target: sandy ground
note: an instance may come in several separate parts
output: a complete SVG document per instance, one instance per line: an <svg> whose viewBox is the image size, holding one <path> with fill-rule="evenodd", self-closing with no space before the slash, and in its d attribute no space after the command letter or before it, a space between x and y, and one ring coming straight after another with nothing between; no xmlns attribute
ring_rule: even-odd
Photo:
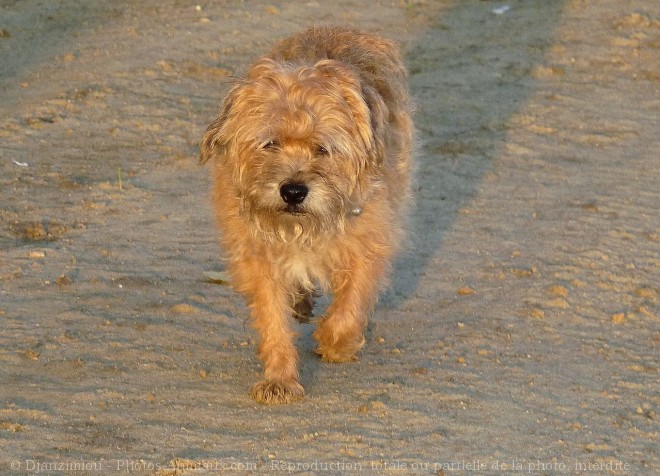
<svg viewBox="0 0 660 476"><path fill-rule="evenodd" d="M658 474L659 330L658 320L660 169L660 4L645 0L391 1L203 1L161 0L126 1L5 0L0 3L0 470L4 474L193 474L290 472L300 474ZM332 23L379 31L402 42L417 104L418 175L409 249L397 261L395 274L372 319L360 362L346 365L322 364L312 352L311 325L300 326L302 377L308 398L291 406L266 407L253 403L246 394L260 372L242 299L228 287L209 282L204 274L224 269L208 202L209 170L197 165L198 141L234 76L278 38L314 23Z"/></svg>

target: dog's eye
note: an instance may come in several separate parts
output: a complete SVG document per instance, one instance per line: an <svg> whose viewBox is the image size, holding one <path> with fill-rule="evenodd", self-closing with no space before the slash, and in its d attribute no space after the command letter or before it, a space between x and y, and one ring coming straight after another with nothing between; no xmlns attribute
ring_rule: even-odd
<svg viewBox="0 0 660 476"><path fill-rule="evenodd" d="M261 147L262 149L267 150L274 150L278 148L279 148L279 142L276 140L272 139L264 143Z"/></svg>
<svg viewBox="0 0 660 476"><path fill-rule="evenodd" d="M325 156L329 155L329 152L327 148L322 145L318 145L316 150L316 154L319 156Z"/></svg>

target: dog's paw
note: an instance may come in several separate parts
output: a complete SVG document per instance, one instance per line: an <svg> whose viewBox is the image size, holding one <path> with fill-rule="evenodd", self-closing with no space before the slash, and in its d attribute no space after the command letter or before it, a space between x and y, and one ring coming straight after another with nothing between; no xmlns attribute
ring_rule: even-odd
<svg viewBox="0 0 660 476"><path fill-rule="evenodd" d="M337 363L357 361L357 354L365 343L364 335L348 335L338 336L333 332L321 327L314 332L314 338L318 341L319 345L314 352L321 356L321 360L325 362L333 362Z"/></svg>
<svg viewBox="0 0 660 476"><path fill-rule="evenodd" d="M313 305L307 301L300 301L294 305L292 316L299 322L302 323L309 323L311 318L313 317Z"/></svg>
<svg viewBox="0 0 660 476"><path fill-rule="evenodd" d="M357 354L366 341L362 335L360 338L352 341L345 341L336 342L332 345L328 345L321 342L319 346L315 351L321 358L325 362L341 363L355 361L357 360Z"/></svg>
<svg viewBox="0 0 660 476"><path fill-rule="evenodd" d="M339 363L357 361L357 350L353 349L340 349L319 347L314 352L319 355L324 362Z"/></svg>
<svg viewBox="0 0 660 476"><path fill-rule="evenodd" d="M295 301L293 307L293 317L299 322L304 323L308 323L312 317L314 317L313 311L315 298L315 294L311 292L301 294Z"/></svg>
<svg viewBox="0 0 660 476"><path fill-rule="evenodd" d="M269 404L285 404L300 400L304 397L304 388L296 381L289 381L287 382L279 381L264 380L257 383L252 387L251 394L253 399L260 403Z"/></svg>

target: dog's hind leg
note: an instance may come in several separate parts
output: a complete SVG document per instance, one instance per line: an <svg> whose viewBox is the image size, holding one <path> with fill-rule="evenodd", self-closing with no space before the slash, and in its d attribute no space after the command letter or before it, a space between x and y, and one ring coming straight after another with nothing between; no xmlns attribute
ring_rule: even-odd
<svg viewBox="0 0 660 476"><path fill-rule="evenodd" d="M298 321L302 323L308 323L313 316L313 311L316 295L314 291L300 291L300 293L296 294L292 308L292 316Z"/></svg>

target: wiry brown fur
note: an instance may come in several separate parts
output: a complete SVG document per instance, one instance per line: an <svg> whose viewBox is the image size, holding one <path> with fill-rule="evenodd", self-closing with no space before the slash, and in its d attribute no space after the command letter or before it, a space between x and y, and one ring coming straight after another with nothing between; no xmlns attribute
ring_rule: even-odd
<svg viewBox="0 0 660 476"><path fill-rule="evenodd" d="M312 28L278 43L269 55L256 61L246 76L230 90L221 107L220 115L208 128L201 141L201 161L214 160L214 182L213 203L234 287L247 298L253 324L260 336L259 354L264 366L264 380L253 386L252 395L259 403L287 403L305 395L298 377L295 332L290 328L291 315L304 318L311 311L311 295L318 285L334 298L313 336L318 342L317 352L324 361L341 362L353 360L364 343L363 331L402 234L402 213L408 199L412 129L406 72L395 44L378 36L337 28ZM310 191L302 203L293 207L285 203L279 190L284 182L304 183Z"/></svg>

